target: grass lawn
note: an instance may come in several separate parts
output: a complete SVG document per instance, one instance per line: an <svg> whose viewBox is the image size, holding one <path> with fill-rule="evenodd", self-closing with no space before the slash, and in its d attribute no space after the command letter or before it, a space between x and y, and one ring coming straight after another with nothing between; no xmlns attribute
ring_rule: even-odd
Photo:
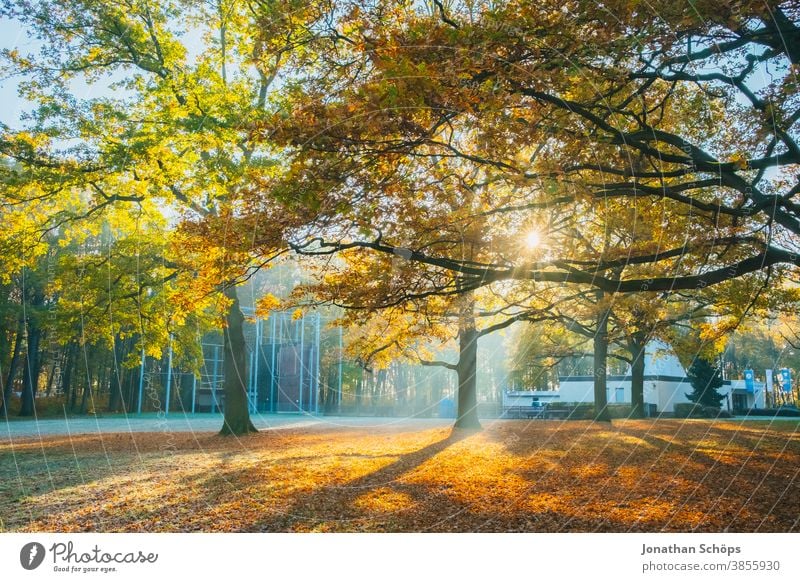
<svg viewBox="0 0 800 582"><path fill-rule="evenodd" d="M612 422L488 421L483 432L470 433L403 422L390 426L348 428L325 425L266 432L240 439L226 438L207 433L123 433L100 436L54 436L43 439L0 440L0 531L506 531L555 532L578 531L800 531L800 425L796 420L771 422L649 420Z"/></svg>

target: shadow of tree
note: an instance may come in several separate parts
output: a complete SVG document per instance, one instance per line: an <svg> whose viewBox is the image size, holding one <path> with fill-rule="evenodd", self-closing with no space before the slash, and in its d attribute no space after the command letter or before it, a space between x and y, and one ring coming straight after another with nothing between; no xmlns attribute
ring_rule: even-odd
<svg viewBox="0 0 800 582"><path fill-rule="evenodd" d="M342 484L323 486L303 495L280 516L275 519L262 520L254 524L253 531L293 531L299 529L313 529L317 526L324 525L324 529L339 529L342 524L348 530L357 529L357 523L364 518L364 512L358 507L356 502L367 493L388 488L411 499L413 503L419 503L422 498L429 502L431 496L435 497L441 494L426 490L424 486L399 483L399 478L413 470L454 444L472 435L473 431L453 429L447 437L413 452L400 455L398 459L382 468L361 477Z"/></svg>
<svg viewBox="0 0 800 582"><path fill-rule="evenodd" d="M74 451L58 440L44 451L31 447L16 452L17 465L0 463L0 516L8 529L46 531L463 531L487 532L646 531L793 531L799 526L792 502L800 492L795 473L800 459L800 442L770 433L760 442L758 432L739 435L707 425L685 426L677 422L559 423L508 421L491 425L481 432L410 429L399 427L360 431L334 429L248 437L236 442L211 436L179 439L177 451L161 451L157 434L143 439L133 448L128 435L105 441L105 455L98 446L81 443ZM736 458L734 452L754 451L752 459ZM719 457L731 453L730 462L719 462ZM20 479L25 485L24 495L17 491ZM735 436L728 451L722 446Z"/></svg>

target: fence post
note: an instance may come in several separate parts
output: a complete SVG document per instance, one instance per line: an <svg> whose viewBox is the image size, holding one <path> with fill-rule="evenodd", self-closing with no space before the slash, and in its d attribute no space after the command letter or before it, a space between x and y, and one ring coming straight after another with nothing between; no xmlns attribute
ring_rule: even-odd
<svg viewBox="0 0 800 582"><path fill-rule="evenodd" d="M142 347L141 352L140 376L139 380L138 395L137 414L140 415L142 414L142 407L143 393L144 383L145 365L146 357L144 347Z"/></svg>
<svg viewBox="0 0 800 582"><path fill-rule="evenodd" d="M169 335L168 356L168 364L166 386L165 411L165 415L168 415L169 411L171 391L172 369L173 350L172 343L172 334Z"/></svg>

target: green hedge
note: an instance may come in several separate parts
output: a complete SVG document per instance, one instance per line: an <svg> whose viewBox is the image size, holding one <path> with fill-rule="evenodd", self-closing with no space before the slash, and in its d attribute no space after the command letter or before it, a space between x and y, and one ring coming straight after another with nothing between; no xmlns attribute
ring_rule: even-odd
<svg viewBox="0 0 800 582"><path fill-rule="evenodd" d="M632 405L628 404L608 404L607 408L609 415L612 419L621 419L630 418L632 411Z"/></svg>
<svg viewBox="0 0 800 582"><path fill-rule="evenodd" d="M739 410L736 412L741 415L760 416L791 417L800 417L800 410L789 408L770 408L766 409L758 408L751 408L753 409Z"/></svg>
<svg viewBox="0 0 800 582"><path fill-rule="evenodd" d="M675 418L701 418L700 410L702 407L693 403L679 403L674 405L674 414Z"/></svg>
<svg viewBox="0 0 800 582"><path fill-rule="evenodd" d="M548 410L564 410L569 411L568 419L573 420L583 420L592 419L594 415L594 405L590 403L564 402L550 402L547 407Z"/></svg>
<svg viewBox="0 0 800 582"><path fill-rule="evenodd" d="M703 406L699 404L689 403L679 403L674 405L674 418L729 418L732 416L727 410L711 407Z"/></svg>

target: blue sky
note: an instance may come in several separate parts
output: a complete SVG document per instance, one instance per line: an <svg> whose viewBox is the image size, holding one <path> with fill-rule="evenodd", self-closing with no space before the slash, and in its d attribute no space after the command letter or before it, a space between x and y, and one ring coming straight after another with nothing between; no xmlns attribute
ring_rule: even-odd
<svg viewBox="0 0 800 582"><path fill-rule="evenodd" d="M14 129L21 128L20 117L23 112L30 109L30 103L19 97L18 92L20 77L0 78L0 122ZM4 18L0 18L0 49L7 50L15 49L24 54L37 51L39 44L27 35L24 28L20 23ZM75 96L79 98L101 97L119 93L119 89L109 89L115 79L113 75L100 78L96 83L89 84L81 80L75 80L72 85ZM185 34L182 39L187 49L190 61L197 57L203 50L201 35L203 31L198 29Z"/></svg>
<svg viewBox="0 0 800 582"><path fill-rule="evenodd" d="M18 79L1 78L0 83L0 102L2 106L0 110L0 122L12 127L18 127L18 120L25 104L17 94ZM26 47L30 48L34 46L27 38L18 24L3 18L0 22L0 48L5 50L16 48L24 50Z"/></svg>

